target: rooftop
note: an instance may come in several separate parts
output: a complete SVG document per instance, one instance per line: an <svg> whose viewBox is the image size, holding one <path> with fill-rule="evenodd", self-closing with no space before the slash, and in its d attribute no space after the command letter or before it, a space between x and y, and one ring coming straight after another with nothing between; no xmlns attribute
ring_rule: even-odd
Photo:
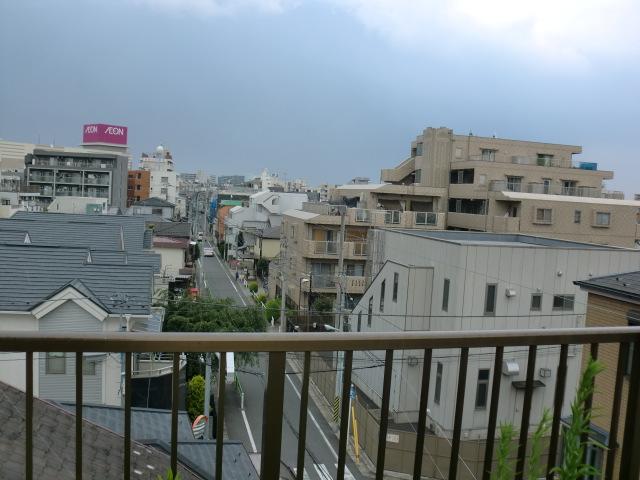
<svg viewBox="0 0 640 480"><path fill-rule="evenodd" d="M132 205L136 206L164 207L173 208L176 206L175 205L165 200L158 197L151 197L146 199L138 201Z"/></svg>
<svg viewBox="0 0 640 480"><path fill-rule="evenodd" d="M625 248L562 240L551 238L528 235L462 231L431 231L399 229L383 229L394 233L414 236L463 245L489 246L526 247L569 249L614 250L625 250Z"/></svg>
<svg viewBox="0 0 640 480"><path fill-rule="evenodd" d="M588 280L573 282L577 285L589 290L597 292L613 294L617 296L621 296L636 301L640 301L640 271L618 274L592 278Z"/></svg>

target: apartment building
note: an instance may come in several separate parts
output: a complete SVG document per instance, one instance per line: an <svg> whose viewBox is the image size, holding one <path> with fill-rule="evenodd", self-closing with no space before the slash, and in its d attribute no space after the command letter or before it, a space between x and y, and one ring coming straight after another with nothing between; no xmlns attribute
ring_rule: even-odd
<svg viewBox="0 0 640 480"><path fill-rule="evenodd" d="M594 278L614 272L637 271L640 264L640 250L605 246L524 235L444 231L421 231L398 229L379 229L372 233L370 257L374 259L372 270L374 278L347 319L351 331L373 332L518 330L584 327L588 308L586 293L573 283L577 279ZM527 350L520 348L505 349L502 371L494 372L494 348L483 348L470 351L465 387L465 408L462 418L462 437L466 441L481 441L485 438L491 397L490 386L494 375L501 375L498 422L518 423L523 406L523 391L527 369ZM403 444L402 435L410 434L418 416L423 351L407 351L394 354L391 385L390 414L393 435L400 436L399 444ZM435 435L452 438L460 357L460 349L437 349L433 353L427 424ZM538 349L535 366L535 385L531 411L531 425L537 424L544 408L552 408L558 369L560 347ZM353 361L364 368L353 373L352 380L369 409L379 409L382 389L384 351L356 352ZM563 418L570 414L569 406L581 368L581 346L570 346ZM472 465L477 458L469 453L464 460Z"/></svg>
<svg viewBox="0 0 640 480"><path fill-rule="evenodd" d="M613 171L600 170L598 163L577 161L574 157L582 152L582 147L575 146L454 134L452 130L442 127L427 129L412 143L410 157L394 168L381 170L381 180L397 187L413 188L418 195L431 197L435 211L447 213L446 226L450 229L532 234L564 239L630 247L636 246L639 237L638 224L639 201L625 200L622 192L611 192L604 189L603 182L613 178ZM361 202L371 204L379 199L363 192ZM341 186L334 194L353 199ZM399 201L394 208L404 208ZM381 189L390 189L389 185L382 185Z"/></svg>
<svg viewBox="0 0 640 480"><path fill-rule="evenodd" d="M619 478L620 458L619 446L623 444L624 424L612 424L613 413L618 405L621 418L627 416L627 401L629 394L633 348L621 349L619 344L609 343L598 346L598 360L604 364L604 370L597 376L594 395L594 404L602 405L592 419L590 431L592 439L610 448L605 450L594 444L589 447L589 456L597 466L606 466L606 478ZM586 278L575 282L579 287L588 293L586 320L586 327L623 327L640 325L640 271L625 273L618 273L602 277ZM586 349L583 353L583 367L588 359L589 353ZM615 454L613 463L608 461L610 454Z"/></svg>
<svg viewBox="0 0 640 480"><path fill-rule="evenodd" d="M162 145L159 145L153 154L142 153L139 166L139 169L149 171L149 197L157 197L175 205L177 193L177 172L175 171L173 158L171 152Z"/></svg>
<svg viewBox="0 0 640 480"><path fill-rule="evenodd" d="M151 172L147 170L131 170L128 172L127 191L127 207L130 207L133 203L150 198L150 194Z"/></svg>
<svg viewBox="0 0 640 480"><path fill-rule="evenodd" d="M38 203L45 208L56 198L61 196L92 197L107 199L111 207L122 209L126 208L127 190L127 170L128 156L118 152L108 152L104 150L92 150L85 148L53 147L37 147L25 157L24 179L27 186L37 187L39 190Z"/></svg>
<svg viewBox="0 0 640 480"><path fill-rule="evenodd" d="M270 265L270 278L278 278L281 271L285 272L287 297L291 304L307 308L313 301L309 301L311 296L314 300L319 295L335 297L339 281L345 295L344 306L350 308L357 303L364 291L367 284L365 270L368 252L367 247L367 238L369 230L376 227L411 228L422 230L445 229L444 214L424 211L372 210L309 202L303 204L302 210L289 210L283 214L282 236L286 248L281 254L278 263ZM343 266L342 276L339 271L340 245L340 231L343 217L345 234L342 248ZM277 295L280 288L280 282L271 281L269 285L271 296ZM301 289L303 279L310 280L309 284ZM372 189L377 186L366 185Z"/></svg>

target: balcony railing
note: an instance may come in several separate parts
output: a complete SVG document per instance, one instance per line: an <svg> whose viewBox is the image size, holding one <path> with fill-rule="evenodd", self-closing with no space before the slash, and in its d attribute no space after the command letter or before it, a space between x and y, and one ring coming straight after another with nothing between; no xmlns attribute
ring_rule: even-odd
<svg viewBox="0 0 640 480"><path fill-rule="evenodd" d="M101 160L89 160L70 158L63 158L51 157L49 158L33 158L31 162L31 166L42 167L73 168L107 169L113 168L113 161L109 159Z"/></svg>
<svg viewBox="0 0 640 480"><path fill-rule="evenodd" d="M83 182L87 185L101 185L108 186L109 184L109 177L95 178L86 177Z"/></svg>
<svg viewBox="0 0 640 480"><path fill-rule="evenodd" d="M268 358L262 421L261 478L271 480L280 479L287 357L288 352L304 353L300 399L296 466L297 480L304 476L311 367L311 352L343 352L343 360L338 368L342 380L339 385L339 438L337 452L337 479L344 479L349 427L349 413L354 357L354 352L383 351L379 417L375 463L375 479L382 479L384 475L392 380L394 375L395 351L418 350L424 359L419 389L419 404L412 474L414 479L420 479L423 472L432 360L443 349L457 349L458 371L448 469L448 479L457 479L461 454L463 417L465 409L466 388L470 349L490 349L494 372L503 372L503 362L509 355L508 347L527 347L526 379L523 383L523 406L520 411L515 480L523 480L526 460L535 380L537 353L559 345L559 357L553 401L551 426L545 476L553 479L551 471L560 461L558 453L561 442L561 417L563 405L571 401L574 385L567 385L569 345L590 345L590 356L597 358L600 344L619 344L614 390L610 394L611 410L606 460L603 464L603 478L637 479L640 475L640 414L640 327L550 329L498 331L419 332L254 334L248 333L80 333L0 332L0 352L25 352L25 479L30 480L34 477L34 352L70 352L75 354L75 447L76 478L82 478L83 452L83 352L124 352L124 420L123 455L124 479L131 479L131 455L132 353L155 351L173 352L170 464L173 473L177 472L178 456L179 352L219 352L218 378L226 378L226 352L267 352ZM483 454L477 453L480 471L470 473L475 478L489 479L493 467L494 447L503 375L493 373L488 411L486 443ZM225 401L217 401L217 439L224 438ZM631 364L625 416L621 415L627 358L630 354ZM223 441L216 442L215 478L222 478ZM226 382L220 381L217 385L219 399L225 399ZM617 444L618 430L624 433L622 445ZM593 396L584 403L592 409ZM616 462L621 467L615 477Z"/></svg>
<svg viewBox="0 0 640 480"><path fill-rule="evenodd" d="M503 180L495 180L490 182L489 190L498 192L507 191L541 194L573 196L596 198L601 198L605 197L600 188L589 186L564 186L555 184L551 185L538 182L531 182L524 184L517 182L510 182ZM614 198L620 197L619 193L615 193Z"/></svg>
<svg viewBox="0 0 640 480"><path fill-rule="evenodd" d="M52 183L54 179L53 175L33 175L33 174L29 176L29 180L32 182L47 182Z"/></svg>

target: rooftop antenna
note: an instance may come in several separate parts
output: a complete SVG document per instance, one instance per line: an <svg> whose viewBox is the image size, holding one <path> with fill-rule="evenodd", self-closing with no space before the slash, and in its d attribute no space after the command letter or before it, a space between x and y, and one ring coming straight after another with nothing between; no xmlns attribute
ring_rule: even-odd
<svg viewBox="0 0 640 480"><path fill-rule="evenodd" d="M494 132L492 136L492 138L496 138L496 133Z"/></svg>
<svg viewBox="0 0 640 480"><path fill-rule="evenodd" d="M471 136L473 136L473 134L471 130L470 130L468 135Z"/></svg>

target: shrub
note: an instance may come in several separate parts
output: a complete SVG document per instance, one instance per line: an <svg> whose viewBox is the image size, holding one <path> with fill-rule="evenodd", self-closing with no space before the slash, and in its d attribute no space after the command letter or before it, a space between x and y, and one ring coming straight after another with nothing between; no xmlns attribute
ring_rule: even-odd
<svg viewBox="0 0 640 480"><path fill-rule="evenodd" d="M323 313L330 312L333 308L333 300L326 296L320 296L316 298L312 305L312 311L319 313Z"/></svg>
<svg viewBox="0 0 640 480"><path fill-rule="evenodd" d="M250 282L249 281L248 288L251 293L257 293L258 289L258 283L254 281Z"/></svg>
<svg viewBox="0 0 640 480"><path fill-rule="evenodd" d="M203 410L205 391L205 379L200 375L196 375L188 382L187 401L187 410L191 420L194 421L197 416L203 414Z"/></svg>
<svg viewBox="0 0 640 480"><path fill-rule="evenodd" d="M264 315L265 313L265 320L270 323L272 318L278 320L280 315L281 303L280 299L272 299L267 302L265 306Z"/></svg>
<svg viewBox="0 0 640 480"><path fill-rule="evenodd" d="M255 298L256 303L261 304L262 304L266 303L267 299L267 295L264 293L260 293L256 295Z"/></svg>

